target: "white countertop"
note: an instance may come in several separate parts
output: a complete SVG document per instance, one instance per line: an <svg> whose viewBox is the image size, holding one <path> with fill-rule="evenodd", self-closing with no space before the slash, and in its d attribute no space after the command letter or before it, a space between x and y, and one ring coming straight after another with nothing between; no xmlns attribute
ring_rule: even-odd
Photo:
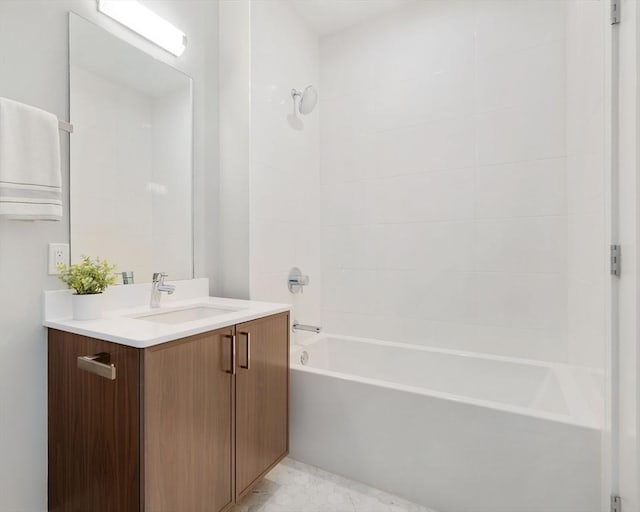
<svg viewBox="0 0 640 512"><path fill-rule="evenodd" d="M73 320L68 305L71 293L66 291L45 292L44 315L43 326L137 348L145 348L193 335L226 327L263 317L288 311L292 309L290 305L214 297L199 295L205 287L190 284L184 287L189 288L191 293L184 294L176 299L170 300L163 294L160 308L151 308L147 305L131 305L129 301L121 299L122 294L130 292L131 296L145 296L140 294L141 286L143 291L151 285L141 285L123 286L106 301L108 305L101 319L82 321ZM160 323L143 318L135 318L135 316L168 312L189 308L198 305L236 310L201 319L174 324ZM127 305L119 308L119 303ZM184 282L177 281L177 286Z"/></svg>

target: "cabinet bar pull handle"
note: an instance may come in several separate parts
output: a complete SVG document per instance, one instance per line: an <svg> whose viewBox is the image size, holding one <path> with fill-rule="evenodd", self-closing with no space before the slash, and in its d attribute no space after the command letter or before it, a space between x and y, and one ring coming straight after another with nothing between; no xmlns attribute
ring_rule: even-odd
<svg viewBox="0 0 640 512"><path fill-rule="evenodd" d="M110 363L110 354L106 353L99 353L92 356L78 356L77 361L77 366L79 369L87 371L110 380L116 380L116 368L114 364Z"/></svg>
<svg viewBox="0 0 640 512"><path fill-rule="evenodd" d="M250 368L250 363L251 355L250 357L251 349L251 336L250 332L241 332L240 334L246 337L246 365L240 365L241 368L249 370Z"/></svg>
<svg viewBox="0 0 640 512"><path fill-rule="evenodd" d="M225 337L229 338L231 342L231 370L227 372L233 375L235 375L236 371L236 336L234 335L226 335Z"/></svg>

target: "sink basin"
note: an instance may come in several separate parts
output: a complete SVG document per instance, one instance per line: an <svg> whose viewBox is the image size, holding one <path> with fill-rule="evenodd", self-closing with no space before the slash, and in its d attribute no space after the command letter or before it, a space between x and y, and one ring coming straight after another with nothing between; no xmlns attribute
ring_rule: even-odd
<svg viewBox="0 0 640 512"><path fill-rule="evenodd" d="M147 321L166 324L177 324L200 320L220 315L226 314L241 310L238 308L226 308L217 306L201 305L197 305L191 307L168 311L166 311L135 316L134 318Z"/></svg>

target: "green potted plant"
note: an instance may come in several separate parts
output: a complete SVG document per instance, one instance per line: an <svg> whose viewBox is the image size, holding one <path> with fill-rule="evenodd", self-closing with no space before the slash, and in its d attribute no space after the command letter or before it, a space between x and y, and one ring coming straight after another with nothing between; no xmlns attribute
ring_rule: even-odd
<svg viewBox="0 0 640 512"><path fill-rule="evenodd" d="M115 284L116 280L114 273L116 266L110 264L105 260L95 259L82 255L80 263L69 265L59 264L57 268L59 273L59 279L76 291L72 296L73 316L74 320L88 320L100 318L102 311L102 294L108 286Z"/></svg>

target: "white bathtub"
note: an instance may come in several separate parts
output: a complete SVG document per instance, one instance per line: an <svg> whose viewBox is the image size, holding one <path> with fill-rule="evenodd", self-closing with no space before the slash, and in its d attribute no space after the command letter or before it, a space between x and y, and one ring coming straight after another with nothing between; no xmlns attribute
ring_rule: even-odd
<svg viewBox="0 0 640 512"><path fill-rule="evenodd" d="M442 512L597 512L600 508L601 401L597 374L588 370L562 365L421 347L342 336L324 336L292 351L291 422L291 457L399 495ZM305 366L299 362L304 350L309 356Z"/></svg>

